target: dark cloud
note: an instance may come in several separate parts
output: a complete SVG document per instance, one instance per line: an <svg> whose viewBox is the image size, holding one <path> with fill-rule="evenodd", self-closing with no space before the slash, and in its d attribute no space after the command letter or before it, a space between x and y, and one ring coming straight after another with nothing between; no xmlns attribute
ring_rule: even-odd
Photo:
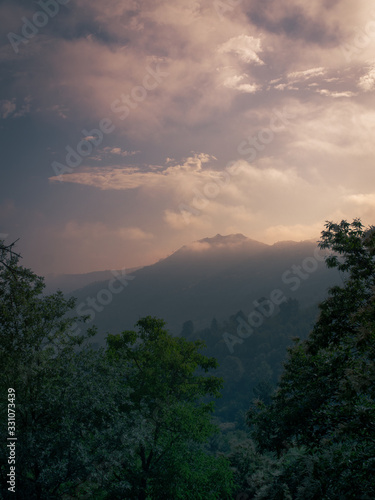
<svg viewBox="0 0 375 500"><path fill-rule="evenodd" d="M247 10L247 14L252 23L256 25L259 29L264 29L271 33L278 35L285 35L290 38L320 45L333 45L338 43L339 37L339 33L330 26L325 23L323 15L314 17L309 16L302 6L294 5L289 2L277 0L266 0L261 2L254 1ZM324 3L329 7L333 7L337 3L336 0L329 0Z"/></svg>

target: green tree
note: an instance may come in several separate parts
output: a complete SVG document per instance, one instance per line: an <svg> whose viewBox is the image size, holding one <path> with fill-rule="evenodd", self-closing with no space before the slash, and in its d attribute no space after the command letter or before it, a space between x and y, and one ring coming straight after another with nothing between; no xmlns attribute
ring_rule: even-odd
<svg viewBox="0 0 375 500"><path fill-rule="evenodd" d="M139 331L108 336L108 349L93 350L88 342L95 330L89 330L83 335L76 335L78 318L73 315L75 299L65 299L61 293L43 296L44 280L18 264L20 257L14 250L14 245L6 246L0 242L0 386L1 393L0 418L5 423L7 419L7 389L15 389L16 415L16 452L17 462L16 489L19 500L84 498L109 499L140 498L209 499L230 498L232 475L225 458L208 453L204 446L208 438L216 429L210 418L213 403L207 399L218 395L222 380L205 374L216 365L216 361L199 353L203 343L172 337L163 329L164 321L146 317L138 322ZM6 447L0 447L0 489L2 497L11 499L13 494L8 492L8 455ZM6 443L8 435L6 427L0 426L1 443Z"/></svg>
<svg viewBox="0 0 375 500"><path fill-rule="evenodd" d="M187 339L193 335L194 329L194 325L192 321L190 320L184 322L182 328L181 332L181 336Z"/></svg>
<svg viewBox="0 0 375 500"><path fill-rule="evenodd" d="M249 412L249 421L253 430L253 435L261 449L275 451L284 465L267 498L282 498L271 492L281 491L282 483L287 484L294 498L375 498L373 475L375 470L375 252L375 233L373 227L367 228L357 218L351 223L343 221L339 224L327 223L319 247L332 250L326 261L328 266L343 272L343 286L331 288L327 299L320 306L320 316L307 340L296 344L290 351L279 386L269 406L260 403ZM308 451L305 459L289 460L293 467L285 465L286 457L301 447ZM306 464L304 469L295 465Z"/></svg>
<svg viewBox="0 0 375 500"><path fill-rule="evenodd" d="M37 276L31 271L19 265L20 256L14 251L14 245L7 246L0 244L0 356L1 422L7 422L7 399L8 387L15 390L16 436L16 491L18 499L61 498L69 493L76 499L80 485L90 484L92 492L100 483L98 475L110 467L108 456L117 437L126 433L122 428L127 422L122 413L120 420L116 401L126 399L129 391L123 388L115 372L109 365L103 353L93 351L83 345L94 333L93 329L85 335L75 336L74 323L80 319L72 317L73 299L66 300L61 293L46 296L42 294L44 287L43 279ZM0 455L0 486L2 495L12 497L13 493L8 492L9 453L6 447L2 445ZM2 424L0 432L1 443L6 443L9 436L6 426ZM110 432L111 440L106 440ZM132 428L129 423L127 430Z"/></svg>
<svg viewBox="0 0 375 500"><path fill-rule="evenodd" d="M232 483L231 473L228 464L224 458L219 458L204 452L203 445L216 429L209 418L214 404L206 399L210 396L219 397L222 380L206 373L217 365L216 360L205 356L198 351L205 345L200 341L190 342L181 337L172 337L164 328L165 322L157 318L147 317L137 322L138 332L126 331L118 335L108 335L108 357L118 366L122 366L126 385L131 389L129 405L140 414L141 421L145 431L135 444L136 454L133 461L125 463L115 473L116 477L128 479L133 485L128 492L121 492L124 498L144 500L148 498L157 499L171 498L176 499L205 499L230 498Z"/></svg>

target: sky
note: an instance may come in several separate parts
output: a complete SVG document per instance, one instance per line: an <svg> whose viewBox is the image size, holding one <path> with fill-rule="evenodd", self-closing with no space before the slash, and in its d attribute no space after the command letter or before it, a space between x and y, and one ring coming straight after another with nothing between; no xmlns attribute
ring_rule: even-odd
<svg viewBox="0 0 375 500"><path fill-rule="evenodd" d="M318 238L326 222L359 217L367 225L374 223L375 207L374 129L375 125L375 6L372 0L221 0L182 1L144 0L49 0L29 1L5 0L0 5L0 140L1 146L0 237L9 243L19 238L17 247L23 256L23 264L43 275L51 273L81 273L99 270L127 268L153 263L192 241L220 234L240 233L265 243Z"/></svg>

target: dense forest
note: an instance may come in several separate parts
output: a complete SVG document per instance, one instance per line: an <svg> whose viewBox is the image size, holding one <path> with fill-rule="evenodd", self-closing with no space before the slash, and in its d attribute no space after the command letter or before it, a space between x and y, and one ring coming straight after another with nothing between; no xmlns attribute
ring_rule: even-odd
<svg viewBox="0 0 375 500"><path fill-rule="evenodd" d="M15 244L0 243L0 352L1 420L0 485L1 499L115 499L162 500L186 499L287 500L374 499L375 492L375 230L355 221L327 222L318 246L327 251L326 265L343 273L342 285L331 287L327 298L316 307L302 308L296 299L285 300L258 328L242 337L240 344L229 353L225 339L247 322L241 310L220 324L214 317L209 328L197 332L192 321L185 321L181 332L170 332L163 319L150 316L139 319L134 329L107 335L105 348L95 343L96 327L85 328L77 335L75 324L89 319L74 316L75 299L65 297L62 293L44 294L44 279L21 265Z"/></svg>

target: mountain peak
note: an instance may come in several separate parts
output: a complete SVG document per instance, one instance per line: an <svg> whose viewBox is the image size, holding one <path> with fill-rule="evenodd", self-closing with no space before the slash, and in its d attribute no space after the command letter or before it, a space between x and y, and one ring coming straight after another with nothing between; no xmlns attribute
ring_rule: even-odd
<svg viewBox="0 0 375 500"><path fill-rule="evenodd" d="M251 255L264 251L270 245L248 238L240 233L225 235L218 234L216 236L203 238L192 242L183 246L161 261L160 265L165 266L170 262L181 263L181 259L193 259L194 262L200 260L209 266L214 265L218 258L221 262L226 260L230 263L232 258L247 258Z"/></svg>
<svg viewBox="0 0 375 500"><path fill-rule="evenodd" d="M261 251L270 245L265 244L249 238L240 233L226 235L217 234L213 237L207 237L193 242L184 246L176 252L177 254L184 253L194 253L205 254L208 252L212 255L212 251L216 254L220 253L224 255L229 252L231 254L240 252L244 253Z"/></svg>
<svg viewBox="0 0 375 500"><path fill-rule="evenodd" d="M216 236L212 237L207 237L197 241L200 243L207 243L215 245L216 244L235 244L242 243L248 240L248 238L242 234L240 233L235 234L225 235L224 236L218 233Z"/></svg>

